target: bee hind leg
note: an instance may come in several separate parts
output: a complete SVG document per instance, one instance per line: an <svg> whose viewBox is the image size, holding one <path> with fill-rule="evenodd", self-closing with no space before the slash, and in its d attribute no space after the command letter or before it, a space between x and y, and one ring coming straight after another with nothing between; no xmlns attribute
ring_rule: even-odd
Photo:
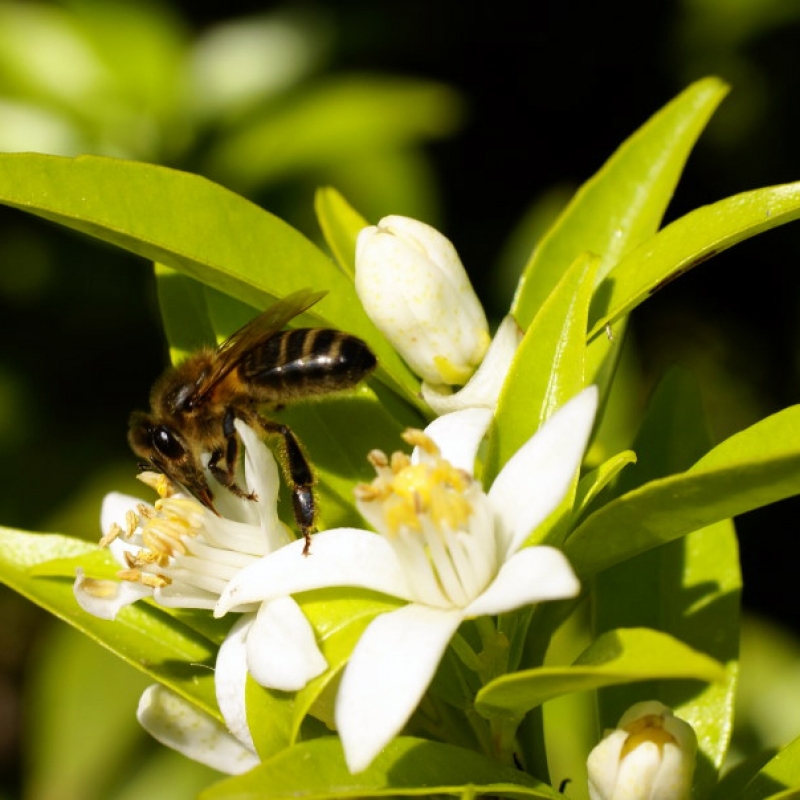
<svg viewBox="0 0 800 800"><path fill-rule="evenodd" d="M309 462L303 451L297 438L288 426L259 417L259 424L267 434L278 435L283 439L282 458L282 466L292 493L292 502L294 517L305 540L303 555L308 556L310 552L311 536L316 530L315 524L316 514L316 503L313 492L314 476Z"/></svg>

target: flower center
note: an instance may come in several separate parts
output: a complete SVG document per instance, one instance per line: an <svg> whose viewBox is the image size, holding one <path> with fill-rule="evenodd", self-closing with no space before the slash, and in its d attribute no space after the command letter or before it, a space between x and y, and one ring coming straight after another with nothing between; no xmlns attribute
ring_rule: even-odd
<svg viewBox="0 0 800 800"><path fill-rule="evenodd" d="M675 739L663 726L663 720L659 715L647 714L626 726L629 735L620 753L621 759L645 742L655 743L661 752L666 744L677 744Z"/></svg>
<svg viewBox="0 0 800 800"><path fill-rule="evenodd" d="M389 458L381 451L373 451L369 458L377 474L372 483L359 485L356 494L362 514L391 542L404 567L409 585L421 602L439 607L465 606L482 591L495 574L497 561L492 514L485 495L469 473L455 467L442 456L435 442L420 430L408 430L404 435L404 440L420 449L420 459L416 464L404 453L396 452Z"/></svg>
<svg viewBox="0 0 800 800"><path fill-rule="evenodd" d="M117 539L136 545L123 551L128 569L121 570L117 576L123 580L141 583L152 588L162 588L173 582L165 571L176 558L189 554L188 540L195 538L203 531L204 508L194 499L174 495L174 488L165 476L142 472L143 481L157 490L160 496L152 507L140 503L136 510L127 511L124 529L114 522L109 532L100 542L100 546L107 546Z"/></svg>

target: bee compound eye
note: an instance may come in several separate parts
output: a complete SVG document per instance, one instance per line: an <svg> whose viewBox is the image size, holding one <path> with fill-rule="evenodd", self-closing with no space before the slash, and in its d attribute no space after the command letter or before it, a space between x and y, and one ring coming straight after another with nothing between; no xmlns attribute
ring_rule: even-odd
<svg viewBox="0 0 800 800"><path fill-rule="evenodd" d="M164 456L170 459L177 459L181 457L185 454L185 449L172 431L166 426L161 425L152 429L151 433L153 446Z"/></svg>

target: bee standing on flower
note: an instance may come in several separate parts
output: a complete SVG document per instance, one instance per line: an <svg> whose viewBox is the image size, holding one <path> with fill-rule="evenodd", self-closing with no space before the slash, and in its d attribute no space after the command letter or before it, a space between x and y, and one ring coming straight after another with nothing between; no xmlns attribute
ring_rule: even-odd
<svg viewBox="0 0 800 800"><path fill-rule="evenodd" d="M216 349L202 349L176 367L169 368L154 385L150 395L151 412L134 412L130 420L129 441L134 452L188 491L214 512L213 496L204 473L203 454L211 454L206 467L217 481L237 496L253 500L235 481L240 442L233 422L238 419L266 435L282 437L281 460L291 490L295 519L305 539L304 555L308 553L311 533L315 530L316 506L313 493L314 474L297 438L287 425L265 418L260 412L261 407L275 409L299 399L348 389L356 385L376 367L376 357L360 338L332 329L306 329L282 330L288 322L320 300L326 292L303 289L279 301L232 335Z"/></svg>

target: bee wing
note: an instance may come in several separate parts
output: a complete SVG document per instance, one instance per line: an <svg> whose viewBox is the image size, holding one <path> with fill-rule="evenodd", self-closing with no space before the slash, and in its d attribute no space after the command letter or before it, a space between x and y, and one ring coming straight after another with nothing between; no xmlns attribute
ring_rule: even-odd
<svg viewBox="0 0 800 800"><path fill-rule="evenodd" d="M198 395L208 392L234 369L245 353L286 326L291 320L315 304L327 294L326 290L316 291L309 288L305 288L285 297L277 302L229 336L217 349L216 367L198 389Z"/></svg>

